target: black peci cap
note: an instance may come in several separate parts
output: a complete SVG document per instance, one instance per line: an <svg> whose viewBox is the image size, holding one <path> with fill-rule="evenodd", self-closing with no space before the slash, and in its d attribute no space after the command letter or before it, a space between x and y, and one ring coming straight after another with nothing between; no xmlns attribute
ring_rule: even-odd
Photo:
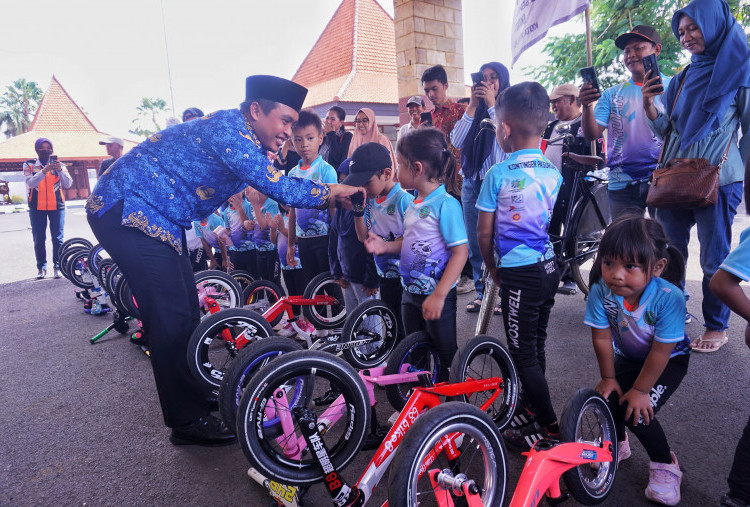
<svg viewBox="0 0 750 507"><path fill-rule="evenodd" d="M302 107L308 91L305 87L291 81L274 76L264 75L254 75L246 78L246 101L250 101L258 99L263 99L284 104L294 109L299 112Z"/></svg>

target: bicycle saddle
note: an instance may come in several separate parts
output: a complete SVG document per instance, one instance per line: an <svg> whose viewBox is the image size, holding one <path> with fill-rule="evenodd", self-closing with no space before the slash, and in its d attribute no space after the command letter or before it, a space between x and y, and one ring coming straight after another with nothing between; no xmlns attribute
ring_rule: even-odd
<svg viewBox="0 0 750 507"><path fill-rule="evenodd" d="M604 161L601 157L588 155L581 155L571 152L563 153L563 157L567 156L568 157L575 162L584 166L591 166L600 167L604 165Z"/></svg>

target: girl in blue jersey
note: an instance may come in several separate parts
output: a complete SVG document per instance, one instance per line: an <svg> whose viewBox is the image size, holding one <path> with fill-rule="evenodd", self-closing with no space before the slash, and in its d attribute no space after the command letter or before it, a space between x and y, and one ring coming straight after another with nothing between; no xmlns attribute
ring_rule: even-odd
<svg viewBox="0 0 750 507"><path fill-rule="evenodd" d="M626 425L643 445L650 458L649 482L644 494L649 500L675 506L680 500L681 471L676 456L671 450L664 432L655 415L679 386L688 369L690 346L684 330L685 298L678 284L684 275L685 265L682 256L674 246L670 246L661 225L654 220L635 216L625 216L610 225L602 238L591 274L591 290L587 304L585 323L592 327L593 343L602 378L595 387L608 401L617 425L618 461L630 457L630 449L625 431Z"/></svg>
<svg viewBox="0 0 750 507"><path fill-rule="evenodd" d="M402 319L406 334L421 331L427 332L438 354L441 380L447 377L448 368L457 349L456 338L456 282L468 257L467 237L460 204L445 189L454 190L456 163L444 134L436 128L422 128L410 132L399 140L397 147L398 178L403 188L417 190L417 197L406 209L404 216L404 237L388 243L371 231L365 243L368 251L376 255L400 253L399 269L404 289L402 300Z"/></svg>

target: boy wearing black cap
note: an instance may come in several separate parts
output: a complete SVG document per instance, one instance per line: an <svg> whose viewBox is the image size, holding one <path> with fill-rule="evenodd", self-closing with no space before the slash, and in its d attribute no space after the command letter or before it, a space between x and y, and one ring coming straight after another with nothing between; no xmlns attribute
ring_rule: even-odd
<svg viewBox="0 0 750 507"><path fill-rule="evenodd" d="M343 184L364 187L367 194L367 201L364 209L355 209L353 213L358 237L361 242L365 241L369 234L374 234L389 242L403 236L404 230L403 218L407 207L414 200L413 196L401 188L400 184L393 181L395 170L392 165L388 149L378 143L373 142L362 145L353 153L348 175ZM399 271L400 254L384 254L375 256L375 262L378 270L381 298L395 313L399 322L399 340L403 337L404 327L401 323L401 298L403 291Z"/></svg>
<svg viewBox="0 0 750 507"><path fill-rule="evenodd" d="M660 36L654 28L646 25L637 25L630 31L619 36L614 44L623 51L623 62L631 74L631 79L606 90L601 94L587 82L582 85L579 98L583 106L582 129L587 140L594 141L602 136L603 131L607 128L607 161L610 168L608 188L612 220L629 210L644 213L650 177L657 164L662 144L661 140L651 132L643 106L641 87L646 75L642 58L652 54L659 56L662 48ZM663 110L662 102L658 96L654 105ZM665 90L670 79L662 75L662 80Z"/></svg>

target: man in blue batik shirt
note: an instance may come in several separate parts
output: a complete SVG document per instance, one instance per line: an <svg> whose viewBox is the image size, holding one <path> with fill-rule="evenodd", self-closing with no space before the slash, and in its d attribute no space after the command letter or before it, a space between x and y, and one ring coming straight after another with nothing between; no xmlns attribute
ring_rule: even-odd
<svg viewBox="0 0 750 507"><path fill-rule="evenodd" d="M205 218L230 197L250 185L277 201L298 208L325 208L332 197L345 202L350 195L362 190L342 185L325 185L285 176L271 165L268 152L276 152L291 135L291 124L296 120L307 93L305 88L290 81L271 76L249 76L246 81L246 98L240 109L217 111L198 120L177 125L153 135L122 157L102 175L86 205L89 223L98 240L122 270L138 303L150 347L153 371L166 425L173 429L169 439L175 444L222 445L235 438L218 418L209 415L212 405L202 387L191 375L187 361L188 340L199 321L199 305L192 271L183 234L193 221Z"/></svg>

